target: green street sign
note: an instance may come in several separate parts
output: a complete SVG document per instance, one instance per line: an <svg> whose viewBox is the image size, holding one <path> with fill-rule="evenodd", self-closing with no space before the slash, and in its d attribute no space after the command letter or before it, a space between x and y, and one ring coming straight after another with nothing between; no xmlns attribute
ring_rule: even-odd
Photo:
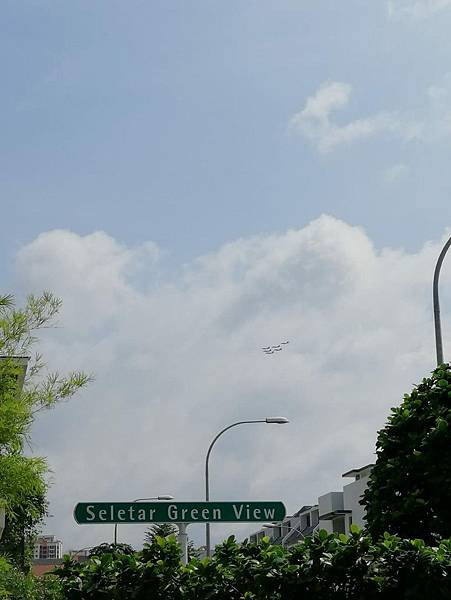
<svg viewBox="0 0 451 600"><path fill-rule="evenodd" d="M124 502L93 502L91 503L79 503L75 506L74 513L75 521L80 524L119 523L175 523L240 522L255 522L282 521L286 514L286 509L282 502L155 502L151 503L143 502L136 503Z"/></svg>

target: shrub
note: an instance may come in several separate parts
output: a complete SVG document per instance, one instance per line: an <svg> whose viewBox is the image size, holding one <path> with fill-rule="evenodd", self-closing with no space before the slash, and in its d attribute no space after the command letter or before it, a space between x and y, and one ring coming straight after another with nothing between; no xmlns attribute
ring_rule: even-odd
<svg viewBox="0 0 451 600"><path fill-rule="evenodd" d="M0 556L0 598L3 600L63 600L60 581L56 577L48 576L37 578L30 574L25 574L20 570L14 567L4 558Z"/></svg>
<svg viewBox="0 0 451 600"><path fill-rule="evenodd" d="M181 566L179 548L175 540L156 537L142 552L131 555L115 553L92 557L86 565L80 565L68 559L59 570L65 600L203 600L359 600L396 599L423 600L427 596L439 600L451 599L451 540L444 540L438 546L430 547L420 540L404 540L388 533L377 543L354 527L351 536L329 534L323 530L289 550L277 545L271 545L266 537L259 545L248 543L239 544L232 537L216 548L215 555L210 559L192 559L187 566Z"/></svg>
<svg viewBox="0 0 451 600"><path fill-rule="evenodd" d="M375 539L387 531L405 538L421 538L432 544L438 539L451 537L451 368L449 364L443 364L434 370L430 378L425 378L411 393L405 395L401 406L392 409L391 414L385 427L379 432L376 446L377 460L370 477L368 487L364 494L363 502L365 506L368 529Z"/></svg>

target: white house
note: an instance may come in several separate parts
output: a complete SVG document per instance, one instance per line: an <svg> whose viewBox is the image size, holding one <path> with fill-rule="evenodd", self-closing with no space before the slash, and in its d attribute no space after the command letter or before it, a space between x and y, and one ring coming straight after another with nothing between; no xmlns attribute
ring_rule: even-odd
<svg viewBox="0 0 451 600"><path fill-rule="evenodd" d="M290 547L308 535L319 529L324 529L329 532L349 534L351 524L356 524L361 528L365 527L364 512L364 507L358 504L366 488L373 464L369 464L363 467L351 470L343 474L344 478L351 477L355 480L344 486L342 491L333 491L319 497L317 505L305 506L291 516L287 516L283 522L262 528L249 536L250 541L257 542L264 536L268 536L273 543L279 543L285 546Z"/></svg>
<svg viewBox="0 0 451 600"><path fill-rule="evenodd" d="M373 464L370 464L363 467L350 470L342 475L343 478L353 477L354 481L344 486L343 491L335 492L330 492L319 497L318 502L320 514L319 517L319 528L332 532L349 534L351 524L355 524L362 528L365 526L364 514L364 507L359 503L366 488Z"/></svg>
<svg viewBox="0 0 451 600"><path fill-rule="evenodd" d="M305 536L310 535L317 529L319 518L319 512L318 505L310 506L303 506L299 511L285 518L283 522L275 524L272 526L264 527L255 533L251 534L249 538L251 542L258 542L265 536L269 537L273 543L279 543L288 547L292 546Z"/></svg>

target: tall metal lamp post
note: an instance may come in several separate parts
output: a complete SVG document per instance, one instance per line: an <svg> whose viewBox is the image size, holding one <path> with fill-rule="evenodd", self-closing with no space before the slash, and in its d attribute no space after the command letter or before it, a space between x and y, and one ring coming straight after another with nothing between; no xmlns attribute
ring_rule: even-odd
<svg viewBox="0 0 451 600"><path fill-rule="evenodd" d="M264 419L252 420L248 420L236 422L226 427L217 434L212 441L207 451L205 463L205 498L207 502L210 500L209 483L209 459L212 448L220 436L228 430L239 425L246 424L262 423L273 424L285 424L290 422L286 417L268 417ZM206 522L206 553L208 557L211 556L210 533L210 524Z"/></svg>
<svg viewBox="0 0 451 600"><path fill-rule="evenodd" d="M172 500L175 498L171 495L158 495L160 496L145 498L139 498L132 501L134 503L151 500ZM117 544L117 535L118 523L115 523L114 530L114 544Z"/></svg>
<svg viewBox="0 0 451 600"><path fill-rule="evenodd" d="M433 281L433 309L434 315L435 337L436 347L437 365L444 363L440 316L439 293L439 288L438 290L440 272L443 261L448 250L451 245L451 236L443 247L436 264Z"/></svg>

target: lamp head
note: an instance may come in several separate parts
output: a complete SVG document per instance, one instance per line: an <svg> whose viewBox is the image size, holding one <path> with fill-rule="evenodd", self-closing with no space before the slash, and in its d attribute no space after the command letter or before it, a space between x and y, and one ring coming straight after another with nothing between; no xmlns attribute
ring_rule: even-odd
<svg viewBox="0 0 451 600"><path fill-rule="evenodd" d="M264 420L269 424L284 424L289 423L289 420L287 418L283 417L268 417Z"/></svg>
<svg viewBox="0 0 451 600"><path fill-rule="evenodd" d="M173 500L174 498L174 496L170 495L159 495L157 499L160 500Z"/></svg>

